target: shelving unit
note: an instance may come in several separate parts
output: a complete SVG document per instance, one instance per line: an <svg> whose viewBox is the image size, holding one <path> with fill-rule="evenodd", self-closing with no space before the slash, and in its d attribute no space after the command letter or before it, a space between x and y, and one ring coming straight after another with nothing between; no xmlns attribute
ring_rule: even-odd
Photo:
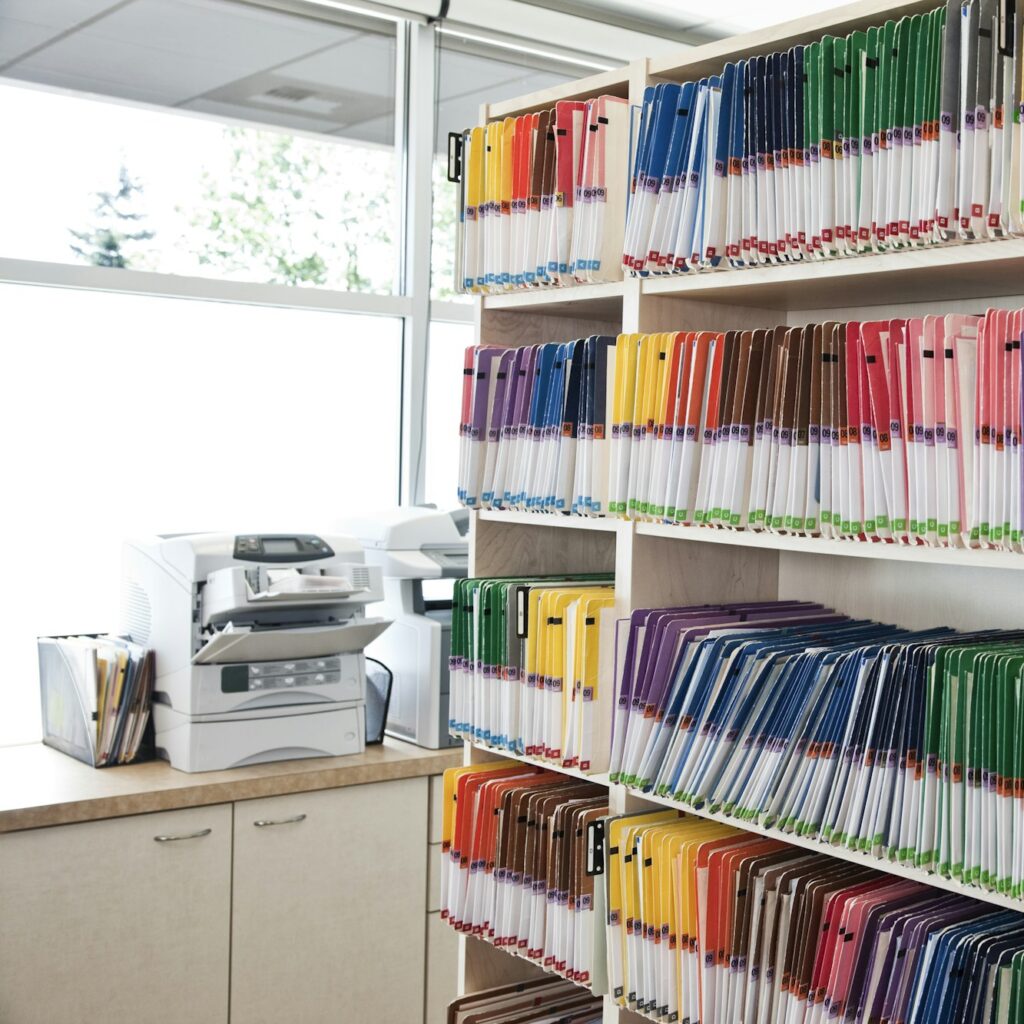
<svg viewBox="0 0 1024 1024"><path fill-rule="evenodd" d="M705 602L799 599L818 601L852 615L874 618L916 628L943 624L969 630L983 626L1020 627L1024 556L1000 551L937 549L523 512L480 511L470 517L470 575L481 576L544 572L614 570L616 610L623 617L635 608ZM1024 306L1024 238L819 261L494 295L476 300L477 343L511 346L622 332L741 329L828 319L887 317L949 312L979 313L987 306ZM698 47L670 57L635 62L628 67L481 109L482 121L544 108L559 99L591 97L609 91L639 103L645 86L664 79L680 81L718 72L726 61L779 49L931 9L935 0L864 0L760 32ZM612 783L601 771L587 778L609 787L609 805L617 812L665 805L930 884L996 904L1024 910L1022 903L922 871L666 800ZM459 961L462 992L535 975L541 968L477 939L464 937ZM605 999L604 1024L629 1024L646 1019ZM467 743L466 764L507 757L506 753ZM580 772L523 758L575 777ZM613 678L601 678L605 694L614 690Z"/></svg>

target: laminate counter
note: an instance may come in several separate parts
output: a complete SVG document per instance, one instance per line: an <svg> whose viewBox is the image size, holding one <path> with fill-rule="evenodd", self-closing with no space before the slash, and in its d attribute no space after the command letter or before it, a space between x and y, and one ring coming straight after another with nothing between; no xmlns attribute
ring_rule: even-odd
<svg viewBox="0 0 1024 1024"><path fill-rule="evenodd" d="M379 782L436 775L462 762L462 749L429 750L387 737L382 745L368 746L364 753L340 757L285 761L206 773L183 773L162 761L95 769L40 743L0 748L0 833L289 794L317 791Z"/></svg>

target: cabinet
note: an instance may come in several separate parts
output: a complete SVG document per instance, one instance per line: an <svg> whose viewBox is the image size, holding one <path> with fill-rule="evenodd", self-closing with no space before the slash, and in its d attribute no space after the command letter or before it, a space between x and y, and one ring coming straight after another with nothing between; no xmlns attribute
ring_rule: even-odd
<svg viewBox="0 0 1024 1024"><path fill-rule="evenodd" d="M222 1024L227 1019L232 827L232 805L224 804L0 835L0 1020L7 1024L53 1024L58 1021L129 1020L136 1024Z"/></svg>
<svg viewBox="0 0 1024 1024"><path fill-rule="evenodd" d="M377 1024L394 1024L423 1019L424 989L428 779L413 779L240 802L235 805L231 980L231 1024L279 1024L283 1021L323 1024L372 1019Z"/></svg>
<svg viewBox="0 0 1024 1024"><path fill-rule="evenodd" d="M130 1020L135 1024L206 1024L404 1022L433 1021L443 1019L443 1006L454 993L458 942L439 923L426 872L440 851L440 777L425 775L212 805L0 833L0 1024L50 1024L96 1020ZM90 772L89 784L120 777Z"/></svg>

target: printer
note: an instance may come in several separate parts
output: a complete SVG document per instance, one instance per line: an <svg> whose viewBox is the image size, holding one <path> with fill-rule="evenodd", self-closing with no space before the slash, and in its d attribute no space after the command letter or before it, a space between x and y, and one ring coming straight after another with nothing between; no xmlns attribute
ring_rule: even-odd
<svg viewBox="0 0 1024 1024"><path fill-rule="evenodd" d="M373 643L367 653L385 664L394 674L386 728L388 734L434 750L462 742L448 735L449 703L448 661L451 641L452 600L424 598L424 581L465 578L468 566L468 511L446 512L427 507L406 507L346 523L345 529L361 540L368 565L379 568L383 575L385 601L380 613L395 621L389 631Z"/></svg>
<svg viewBox="0 0 1024 1024"><path fill-rule="evenodd" d="M183 771L198 772L293 758L359 753L365 747L365 647L388 627L387 619L366 617L366 606L383 598L381 569L365 564L361 547L351 538L305 534L208 534L162 535L125 544L123 566L124 627L133 640L154 650L156 666L152 713L158 754Z"/></svg>

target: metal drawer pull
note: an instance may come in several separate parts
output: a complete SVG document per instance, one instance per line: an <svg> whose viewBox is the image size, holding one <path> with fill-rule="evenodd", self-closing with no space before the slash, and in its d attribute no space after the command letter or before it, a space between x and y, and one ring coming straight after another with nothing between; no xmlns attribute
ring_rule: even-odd
<svg viewBox="0 0 1024 1024"><path fill-rule="evenodd" d="M194 839L210 835L213 828L206 828L191 833L172 835L158 835L154 836L154 840L159 843Z"/></svg>
<svg viewBox="0 0 1024 1024"><path fill-rule="evenodd" d="M254 821L254 827L266 827L287 824L298 823L304 821L307 816L304 812L295 816L274 820L266 820L262 819Z"/></svg>

